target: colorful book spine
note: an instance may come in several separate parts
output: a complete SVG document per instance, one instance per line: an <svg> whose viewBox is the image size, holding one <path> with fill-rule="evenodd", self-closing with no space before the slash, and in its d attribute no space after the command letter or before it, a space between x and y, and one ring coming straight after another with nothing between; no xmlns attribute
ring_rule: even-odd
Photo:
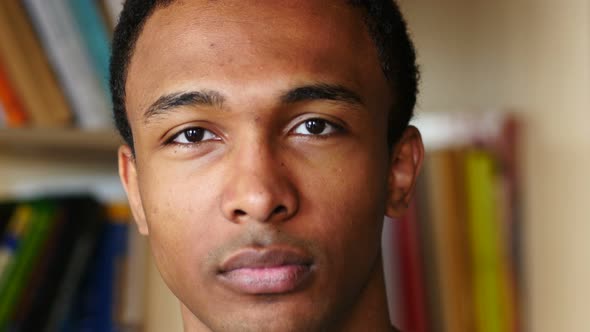
<svg viewBox="0 0 590 332"><path fill-rule="evenodd" d="M14 309L9 321L8 328L9 331L23 331L32 330L25 327L26 321L31 321L30 317L36 317L36 321L42 318L34 312L35 306L43 306L43 301L46 301L43 288L49 276L48 272L53 265L53 258L60 239L59 237L63 230L65 222L63 209L60 205L55 212L55 217L46 239L43 244L39 249L39 253L35 259L34 266L31 272L25 288L17 304Z"/></svg>
<svg viewBox="0 0 590 332"><path fill-rule="evenodd" d="M46 53L72 106L79 126L86 129L107 128L112 127L108 98L104 91L102 84L93 71L93 64L85 48L84 43L75 23L72 13L64 0L49 1L43 0L23 0L24 4L28 10Z"/></svg>
<svg viewBox="0 0 590 332"><path fill-rule="evenodd" d="M420 255L420 268L422 272L422 276L424 293L424 310L426 314L427 331L444 331L442 300L439 287L440 283L439 263L436 259L436 248L434 244L435 232L431 221L436 211L432 211L429 207L431 206L429 199L428 191L430 187L429 179L423 172L418 179L415 200L416 198L417 209L416 214L418 243Z"/></svg>
<svg viewBox="0 0 590 332"><path fill-rule="evenodd" d="M109 39L106 26L101 15L98 3L94 0L66 0L71 11L77 27L82 36L82 40L87 50L94 67L95 73L101 83L105 95L110 95L109 88L109 60L110 56Z"/></svg>
<svg viewBox="0 0 590 332"><path fill-rule="evenodd" d="M41 257L44 267L37 266L43 278L38 279L38 284L34 293L29 295L31 300L23 312L12 315L13 319L10 327L15 331L57 331L54 324L60 325L63 316L68 313L72 305L71 298L78 293L79 286L91 257L89 253L94 249L93 240L101 231L94 228L97 220L101 214L93 200L83 197L67 197L56 200L59 207L59 215L48 239L47 250ZM35 286L34 280L30 281L31 288ZM34 316L36 319L27 319ZM88 237L91 232L93 237Z"/></svg>
<svg viewBox="0 0 590 332"><path fill-rule="evenodd" d="M397 251L399 256L400 268L401 299L399 307L402 312L402 320L399 327L404 331L425 332L429 331L427 317L423 274L421 260L421 256L418 232L417 207L415 200L413 200L406 215L398 221L399 225L397 236L394 240L397 244Z"/></svg>
<svg viewBox="0 0 590 332"><path fill-rule="evenodd" d="M39 251L47 237L54 217L54 205L45 201L41 201L32 203L33 210L31 214L30 228L26 232L15 256L14 263L11 270L6 271L6 278L0 289L2 296L2 300L0 303L0 330L5 330L9 322L9 319L18 302L19 298L30 277L30 273L34 266L36 256L39 255Z"/></svg>
<svg viewBox="0 0 590 332"><path fill-rule="evenodd" d="M14 128L18 127L22 127L28 123L28 117L23 106L12 86L6 73L0 63L0 103L2 106L2 111L5 118L6 126Z"/></svg>
<svg viewBox="0 0 590 332"><path fill-rule="evenodd" d="M15 92L25 108L33 126L52 127L63 126L70 123L71 115L68 105L56 81L52 70L39 43L25 11L20 2L13 0L0 1L0 56L0 60Z"/></svg>
<svg viewBox="0 0 590 332"><path fill-rule="evenodd" d="M109 21L110 21L113 27L118 21L118 19L123 7L124 1L116 0L101 0L103 5L106 9L106 11L109 17L110 17Z"/></svg>
<svg viewBox="0 0 590 332"><path fill-rule="evenodd" d="M98 240L97 249L92 258L92 263L88 271L86 282L80 291L80 295L75 308L71 313L66 329L70 331L107 332L119 331L116 320L117 306L121 301L124 290L121 283L123 263L127 252L127 233L129 216L128 207L121 205L113 204L106 207L108 219L105 223Z"/></svg>
<svg viewBox="0 0 590 332"><path fill-rule="evenodd" d="M77 295L79 294L84 277L88 272L92 256L95 251L99 235L105 219L104 212L104 208L98 204L95 200L87 198L83 198L72 201L68 212L70 220L76 227L75 233L72 239L69 248L69 254L66 260L63 272L57 281L55 297L47 315L47 320L44 326L47 331L64 331L70 322L72 312L75 308Z"/></svg>
<svg viewBox="0 0 590 332"><path fill-rule="evenodd" d="M465 162L468 205L469 230L471 241L472 251L473 289L476 331L483 332L502 332L509 331L509 325L504 309L507 305L505 279L506 271L502 271L503 263L502 245L503 241L501 234L497 208L495 178L495 165L494 160L486 151L474 150L467 153Z"/></svg>
<svg viewBox="0 0 590 332"><path fill-rule="evenodd" d="M470 332L474 330L472 319L472 294L470 284L471 275L468 267L470 262L469 251L470 253L469 238L464 230L466 229L466 221L463 204L465 198L462 194L463 181L459 181L463 176L461 162L455 163L455 158L460 156L460 151L456 154L451 150L441 150L429 153L425 163L425 172L430 181L428 191L430 204L429 208L434 212L430 219L433 229L436 261L439 267L439 289L441 300L441 306L445 331Z"/></svg>
<svg viewBox="0 0 590 332"><path fill-rule="evenodd" d="M15 34L9 18L9 12L4 7L6 3L0 2L0 61L3 65L3 69L7 77L7 81L11 82L18 99L22 100L24 106L27 111L38 109L44 109L46 106L42 99L34 95L34 91L40 89L39 83L30 74L29 65L27 59L23 56L24 52ZM33 117L32 121L37 122L43 122Z"/></svg>
<svg viewBox="0 0 590 332"><path fill-rule="evenodd" d="M26 204L22 204L17 207L8 224L8 229L2 238L2 242L0 246L0 294L3 295L2 290L10 272L13 268L15 255L20 246L23 236L27 231L31 221L32 213L32 208Z"/></svg>
<svg viewBox="0 0 590 332"><path fill-rule="evenodd" d="M8 226L11 216L13 216L16 207L16 203L12 202L0 202L0 247L1 245L1 240Z"/></svg>

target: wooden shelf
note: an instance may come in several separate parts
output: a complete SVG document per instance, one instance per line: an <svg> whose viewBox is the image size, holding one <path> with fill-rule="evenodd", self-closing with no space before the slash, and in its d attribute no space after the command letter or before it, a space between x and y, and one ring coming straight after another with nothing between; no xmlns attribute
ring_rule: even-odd
<svg viewBox="0 0 590 332"><path fill-rule="evenodd" d="M0 200L33 197L44 194L90 191L105 199L120 199L124 196L117 177L117 149L121 142L119 136L115 131L110 129L87 131L71 128L39 129L0 129Z"/></svg>
<svg viewBox="0 0 590 332"><path fill-rule="evenodd" d="M122 141L114 129L89 130L54 128L56 129L0 129L0 149L20 150L24 149L28 149L52 151L58 151L87 150L95 152L115 152Z"/></svg>

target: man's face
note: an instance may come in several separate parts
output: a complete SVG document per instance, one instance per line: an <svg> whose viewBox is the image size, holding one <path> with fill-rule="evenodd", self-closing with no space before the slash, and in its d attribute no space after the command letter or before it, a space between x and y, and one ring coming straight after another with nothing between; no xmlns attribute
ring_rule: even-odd
<svg viewBox="0 0 590 332"><path fill-rule="evenodd" d="M126 84L126 104L135 144L135 160L121 152L123 177L140 230L149 236L155 260L168 286L194 316L194 321L215 330L310 331L331 326L348 313L380 274L380 235L387 197L390 162L386 140L387 114L393 101L361 14L341 1L181 1L157 10L148 20L135 47Z"/></svg>

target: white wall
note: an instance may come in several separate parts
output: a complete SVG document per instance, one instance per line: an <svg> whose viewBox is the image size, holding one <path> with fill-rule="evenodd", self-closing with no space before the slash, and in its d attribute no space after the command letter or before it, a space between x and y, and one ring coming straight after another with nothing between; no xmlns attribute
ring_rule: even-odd
<svg viewBox="0 0 590 332"><path fill-rule="evenodd" d="M586 210L590 202L590 66L590 3L583 0L496 0L492 1L454 0L402 0L402 4L417 44L423 71L423 83L419 109L424 111L451 109L473 111L492 108L505 107L521 112L526 121L523 151L523 177L525 193L525 254L527 274L527 315L529 331L590 331L587 307L590 291L590 213Z"/></svg>

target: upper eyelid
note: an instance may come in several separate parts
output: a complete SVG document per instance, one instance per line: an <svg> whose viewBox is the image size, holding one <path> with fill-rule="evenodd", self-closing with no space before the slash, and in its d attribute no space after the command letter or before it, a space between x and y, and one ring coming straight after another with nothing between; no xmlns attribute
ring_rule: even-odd
<svg viewBox="0 0 590 332"><path fill-rule="evenodd" d="M315 116L317 117L310 117L302 120L298 122L295 126L291 127L292 128L288 130L289 133L294 131L302 125L304 125L306 121L315 120L319 120L324 121L330 126L332 126L334 131L339 132L346 130L346 126L342 124L337 123L334 121L321 117ZM313 135L314 136L327 136L325 135ZM308 135L308 136L312 136L312 135Z"/></svg>
<svg viewBox="0 0 590 332"><path fill-rule="evenodd" d="M163 140L163 144L171 144L175 142L173 141L188 130L198 128L202 129L205 131L209 132L214 135L212 136L218 137L222 137L212 130L204 127L202 126L189 126L184 128L177 131L173 134Z"/></svg>
<svg viewBox="0 0 590 332"><path fill-rule="evenodd" d="M286 133L294 131L297 128L302 125L307 121L314 120L318 120L325 121L328 125L332 126L336 130L347 130L347 125L321 115L315 114L309 114L304 118L300 118L294 126L290 126L286 131ZM207 126L193 124L195 125L188 125L178 130L174 130L172 135L165 135L163 139L163 143L170 143L183 133L190 129L200 128L211 133L215 136L219 138L223 138L223 135L219 134L217 131L213 130Z"/></svg>

